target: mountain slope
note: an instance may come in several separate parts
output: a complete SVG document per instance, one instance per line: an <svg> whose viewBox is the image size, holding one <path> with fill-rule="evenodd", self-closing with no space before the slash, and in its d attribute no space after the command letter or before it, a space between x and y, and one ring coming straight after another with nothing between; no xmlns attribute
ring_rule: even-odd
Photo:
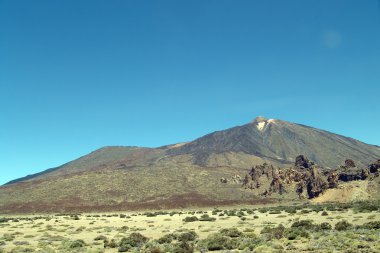
<svg viewBox="0 0 380 253"><path fill-rule="evenodd" d="M145 165L157 156L157 154L161 155L160 150L140 147L127 147L115 146L113 147L104 147L84 156L60 166L53 168L31 175L10 181L5 185L31 180L35 180L52 176L63 175L74 173L79 173L79 172L95 170L111 168L125 168L132 164L134 166L140 163Z"/></svg>
<svg viewBox="0 0 380 253"><path fill-rule="evenodd" d="M251 123L222 131L212 133L168 152L172 155L191 154L195 157L195 163L202 166L207 165L207 160L210 154L214 153L233 152L241 152L260 157L272 159L284 164L289 163L293 163L296 156L300 154L304 154L319 164L327 167L334 168L347 158L350 158L365 164L375 160L380 156L380 150L377 146L369 145L353 139L310 127L279 120L267 119L262 117L258 117Z"/></svg>
<svg viewBox="0 0 380 253"><path fill-rule="evenodd" d="M0 186L0 212L34 212L79 211L129 209L140 208L179 207L195 205L209 205L274 201L278 196L267 197L263 198L252 192L242 190L241 183L236 179L245 175L250 167L267 162L279 167L290 166L298 154L303 154L324 167L334 168L341 164L348 158L353 159L358 164L368 165L380 158L380 148L360 142L356 140L313 128L280 120L269 120L258 116L252 123L209 134L191 142L166 146L158 148L126 147L105 147L64 165L9 182L6 186ZM234 178L234 183L225 185L220 181L224 178Z"/></svg>

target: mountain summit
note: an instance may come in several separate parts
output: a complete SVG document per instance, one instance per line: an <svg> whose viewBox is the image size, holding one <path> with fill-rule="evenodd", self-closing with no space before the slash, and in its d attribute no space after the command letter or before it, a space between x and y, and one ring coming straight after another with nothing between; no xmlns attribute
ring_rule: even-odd
<svg viewBox="0 0 380 253"><path fill-rule="evenodd" d="M346 137L310 127L275 119L269 119L262 117L257 117L255 120L248 124L212 133L180 147L169 151L168 153L173 155L188 154L192 154L196 164L203 166L207 165L208 158L214 154L220 154L228 152L234 152L252 155L266 160L275 161L276 163L283 164L293 163L296 156L300 154L304 154L312 160L323 166L333 168L337 166L348 157L366 164L378 158L380 154L380 148Z"/></svg>
<svg viewBox="0 0 380 253"><path fill-rule="evenodd" d="M165 146L158 148L128 147L104 147L85 156L56 168L49 169L36 174L17 179L0 188L0 212L17 211L21 212L42 211L99 210L108 210L166 206L175 207L194 205L224 204L251 201L262 201L254 198L251 193L242 191L239 184L227 187L219 182L221 178L239 178L251 167L265 163L284 168L295 163L295 158L299 155L304 155L312 161L328 170L333 169L342 164L348 158L353 160L359 166L365 166L380 159L380 148L357 140L310 127L281 120L257 117L251 123L211 133L190 142Z"/></svg>

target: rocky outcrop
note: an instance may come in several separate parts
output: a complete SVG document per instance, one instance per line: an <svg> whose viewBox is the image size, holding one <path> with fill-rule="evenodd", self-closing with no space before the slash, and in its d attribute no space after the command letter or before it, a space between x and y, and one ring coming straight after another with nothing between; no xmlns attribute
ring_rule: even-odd
<svg viewBox="0 0 380 253"><path fill-rule="evenodd" d="M345 167L347 168L351 168L356 167L356 165L354 161L350 159L346 159L345 162Z"/></svg>
<svg viewBox="0 0 380 253"><path fill-rule="evenodd" d="M314 166L306 171L301 172L302 176L301 180L298 181L296 189L296 192L300 198L313 198L318 196L324 191L328 188L329 185L327 180L325 176L321 173L321 168L315 165Z"/></svg>
<svg viewBox="0 0 380 253"><path fill-rule="evenodd" d="M302 169L306 169L311 168L314 166L314 163L309 160L308 158L303 155L300 155L296 157L295 163L295 167Z"/></svg>
<svg viewBox="0 0 380 253"><path fill-rule="evenodd" d="M338 167L336 170L332 171L332 173L334 173L338 175L338 180L341 181L345 182L361 180L365 180L369 177L371 173L369 168L361 167L357 166L355 162L350 159L345 160L345 161L344 165Z"/></svg>
<svg viewBox="0 0 380 253"><path fill-rule="evenodd" d="M327 178L328 184L328 188L336 188L338 187L339 179L339 174L337 172L333 171L329 173Z"/></svg>
<svg viewBox="0 0 380 253"><path fill-rule="evenodd" d="M316 198L329 188L337 188L340 182L344 182L360 180L366 180L379 174L380 170L380 160L366 168L359 168L353 160L349 159L345 160L344 164L335 170L327 170L317 165L301 154L296 158L294 166L290 168L278 168L266 163L252 167L248 174L242 179L242 186L246 189L253 190L262 195L283 194L297 194L299 198L307 198L309 199Z"/></svg>
<svg viewBox="0 0 380 253"><path fill-rule="evenodd" d="M320 169L315 166L309 171L310 175L310 176L307 177L307 190L309 198L313 198L318 196L324 191L327 189L328 185L326 178L324 177L323 176L320 170Z"/></svg>
<svg viewBox="0 0 380 253"><path fill-rule="evenodd" d="M368 178L369 174L369 170L366 168L361 169L361 168L354 167L352 168L341 170L339 172L339 180L345 182L361 180L364 180Z"/></svg>
<svg viewBox="0 0 380 253"><path fill-rule="evenodd" d="M379 173L380 171L380 160L377 160L375 163L371 164L370 164L368 168L369 168L370 173Z"/></svg>
<svg viewBox="0 0 380 253"><path fill-rule="evenodd" d="M309 161L306 157L301 155L297 157L294 167L285 169L275 168L271 165L266 163L265 164L252 167L248 174L244 177L243 186L248 189L261 189L262 195L280 194L281 195L287 193L297 193L300 198L313 198L317 196L327 188L329 187L326 177L321 172L320 167L316 166L313 162Z"/></svg>

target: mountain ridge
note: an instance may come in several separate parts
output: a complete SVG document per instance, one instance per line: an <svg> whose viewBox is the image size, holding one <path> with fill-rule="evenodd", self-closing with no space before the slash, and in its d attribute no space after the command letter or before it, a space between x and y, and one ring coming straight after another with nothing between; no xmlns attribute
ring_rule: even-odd
<svg viewBox="0 0 380 253"><path fill-rule="evenodd" d="M340 138L354 142L358 142L367 145L379 148L379 155L380 153L380 146L364 143L350 137L346 137L342 135L333 133L329 131L323 130L302 124L293 123L277 119L269 119L262 116L258 116L249 123L229 128L228 129L215 131L200 137L192 141L166 145L154 148L138 146L104 146L78 158L61 165L19 178L12 180L3 185L7 185L35 178L60 169L64 168L64 167L83 159L88 159L88 157L103 151L109 151L113 152L117 149L123 149L127 151L131 149L140 150L157 149L166 150L167 155L192 154L193 148L188 149L188 145L192 146L198 141L211 136L242 128L254 126L259 130L256 134L262 133L264 138L265 128L272 123L278 122L295 125L313 130L321 133L322 135L329 134L339 137L336 141L339 141ZM293 162L280 157L275 157L266 155L260 152L260 146L256 142L250 147L256 150L252 152L236 148L240 141L238 139L234 144L233 151L241 151L252 155L256 155L270 159L276 160L280 163L289 164ZM194 160L195 164L202 166L206 165L205 158L206 160L209 154L204 154L198 150L196 151ZM203 150L212 153L221 153L228 150L204 150L204 147L201 147L201 151ZM326 165L314 158L313 154L305 154L309 157L314 161L322 165ZM262 122L266 122L266 124L262 130L259 129L258 124ZM304 154L303 152L299 152L293 155L294 158L297 154ZM365 154L359 149L357 152ZM199 145L194 148L199 149ZM376 156L376 152L372 155ZM335 167L339 165L335 163ZM127 155L128 151L124 153Z"/></svg>

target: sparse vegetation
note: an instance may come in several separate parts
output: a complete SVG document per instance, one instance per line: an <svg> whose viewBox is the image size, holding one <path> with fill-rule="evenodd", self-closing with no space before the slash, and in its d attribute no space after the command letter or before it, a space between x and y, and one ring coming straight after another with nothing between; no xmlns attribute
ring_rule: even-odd
<svg viewBox="0 0 380 253"><path fill-rule="evenodd" d="M244 208L234 209L171 211L119 214L78 214L56 215L52 220L50 216L5 217L0 225L0 248L6 252L25 252L29 251L42 252L136 252L148 253L153 252L172 252L183 253L216 251L251 252L328 252L333 249L337 252L362 252L376 252L380 250L380 212L367 210L374 209L373 205L364 205L366 208L359 208L357 203L332 205L334 204L281 207L268 207L256 209ZM328 212L327 216L323 215L323 211ZM79 220L75 219L78 215ZM242 218L246 219L243 223Z"/></svg>

